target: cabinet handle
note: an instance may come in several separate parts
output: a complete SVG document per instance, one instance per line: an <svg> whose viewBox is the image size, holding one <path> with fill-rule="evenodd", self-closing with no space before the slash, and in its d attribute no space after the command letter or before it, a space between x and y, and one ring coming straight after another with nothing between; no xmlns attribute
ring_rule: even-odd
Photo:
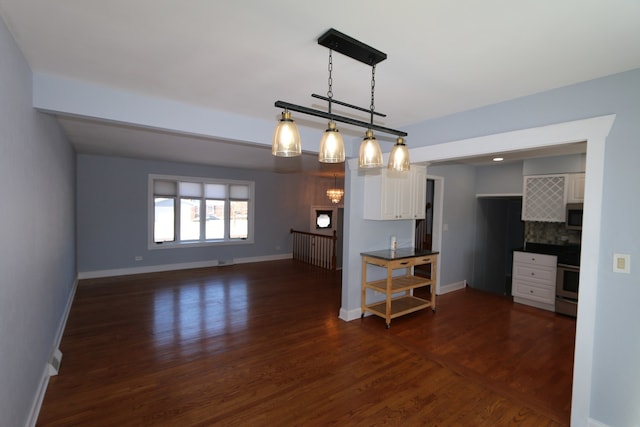
<svg viewBox="0 0 640 427"><path fill-rule="evenodd" d="M409 264L408 260L407 262L403 262L399 264L404 265L405 265Z"/></svg>
<svg viewBox="0 0 640 427"><path fill-rule="evenodd" d="M533 294L535 292L533 290L529 290L531 291L529 292Z"/></svg>

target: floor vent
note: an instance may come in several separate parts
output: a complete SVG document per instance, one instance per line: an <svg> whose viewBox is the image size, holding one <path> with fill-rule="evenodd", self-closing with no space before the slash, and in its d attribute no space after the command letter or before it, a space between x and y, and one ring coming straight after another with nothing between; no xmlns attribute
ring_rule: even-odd
<svg viewBox="0 0 640 427"><path fill-rule="evenodd" d="M48 364L49 375L51 376L55 376L57 375L59 370L62 357L62 354L59 349L55 349L52 355L51 359Z"/></svg>

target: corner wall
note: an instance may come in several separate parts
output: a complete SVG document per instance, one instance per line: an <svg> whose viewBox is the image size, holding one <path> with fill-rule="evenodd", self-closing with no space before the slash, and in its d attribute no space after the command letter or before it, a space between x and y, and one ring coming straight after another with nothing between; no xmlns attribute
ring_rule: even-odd
<svg viewBox="0 0 640 427"><path fill-rule="evenodd" d="M4 23L0 20L0 126L0 179L2 191L0 258L0 396L0 426L21 426L35 423L41 396L48 381L47 363L58 338L59 330L74 288L75 274L75 163L73 150L53 118L35 111L32 107L32 72Z"/></svg>

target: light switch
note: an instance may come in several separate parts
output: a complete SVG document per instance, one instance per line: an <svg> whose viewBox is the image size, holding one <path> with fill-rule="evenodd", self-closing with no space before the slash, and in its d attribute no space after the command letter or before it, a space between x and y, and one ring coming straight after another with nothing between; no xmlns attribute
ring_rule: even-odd
<svg viewBox="0 0 640 427"><path fill-rule="evenodd" d="M630 274L630 254L614 254L613 261L613 271L619 273L623 273Z"/></svg>

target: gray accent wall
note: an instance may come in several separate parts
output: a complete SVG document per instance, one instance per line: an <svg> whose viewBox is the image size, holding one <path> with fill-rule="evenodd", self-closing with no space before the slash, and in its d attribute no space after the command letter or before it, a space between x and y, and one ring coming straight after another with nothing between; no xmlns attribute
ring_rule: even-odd
<svg viewBox="0 0 640 427"><path fill-rule="evenodd" d="M590 418L609 425L640 425L640 370L637 362L640 358L640 335L634 332L640 321L640 310L636 309L640 297L640 270L637 266L640 255L640 227L637 222L637 214L640 210L640 192L634 190L640 179L640 169L637 164L640 156L640 69L630 71L492 105L424 122L404 128L408 133L410 146L431 145L477 137L615 114L615 120L606 141L604 156L602 205L596 207L601 213L598 235L597 258L583 261L598 264L595 316L583 319L578 312L578 330L581 334L593 332L593 347L579 349L576 354L576 366L586 367L590 377L581 379L591 387L585 400L584 389L574 390L574 407L579 406L578 414L583 417L585 406ZM356 308L353 291L357 290L359 277L357 264L350 264L351 259L345 259L343 278L343 313ZM612 268L613 253L629 254L631 258L631 274L613 273ZM448 246L443 232L442 251L464 254L467 242L456 240L450 243L461 243L462 247ZM358 234L368 234L371 241L376 230L369 227L358 227ZM354 230L361 221L351 214L348 220ZM586 425L588 420L582 418L571 421L576 425ZM344 236L350 246L356 236ZM461 262L470 262L466 257L460 257ZM590 179L587 166L587 187Z"/></svg>
<svg viewBox="0 0 640 427"><path fill-rule="evenodd" d="M0 214L1 233L0 248L0 426L25 426L37 408L38 396L48 381L47 363L60 336L59 326L65 315L65 309L73 293L76 273L75 256L75 155L55 120L47 115L37 112L32 107L32 72L2 20L0 19L0 184L2 199Z"/></svg>
<svg viewBox="0 0 640 427"><path fill-rule="evenodd" d="M235 259L285 256L291 253L291 228L305 231L309 229L310 206L321 201L326 204L315 178L296 175L169 162L89 155L78 155L77 185L78 189L77 227L78 233L78 273L98 272L108 276L110 270L117 270L180 264L203 263L217 260L227 262ZM148 249L149 211L149 191L148 186L150 174L255 181L255 243L228 244L185 248ZM142 256L142 261L136 261L135 256Z"/></svg>
<svg viewBox="0 0 640 427"><path fill-rule="evenodd" d="M476 205L475 190L476 168L468 165L458 165L438 166L428 166L427 173L431 176L436 176L444 178L443 219L443 225L439 276L441 286L467 281L472 278L473 268L473 260L475 256L474 235L476 216Z"/></svg>

